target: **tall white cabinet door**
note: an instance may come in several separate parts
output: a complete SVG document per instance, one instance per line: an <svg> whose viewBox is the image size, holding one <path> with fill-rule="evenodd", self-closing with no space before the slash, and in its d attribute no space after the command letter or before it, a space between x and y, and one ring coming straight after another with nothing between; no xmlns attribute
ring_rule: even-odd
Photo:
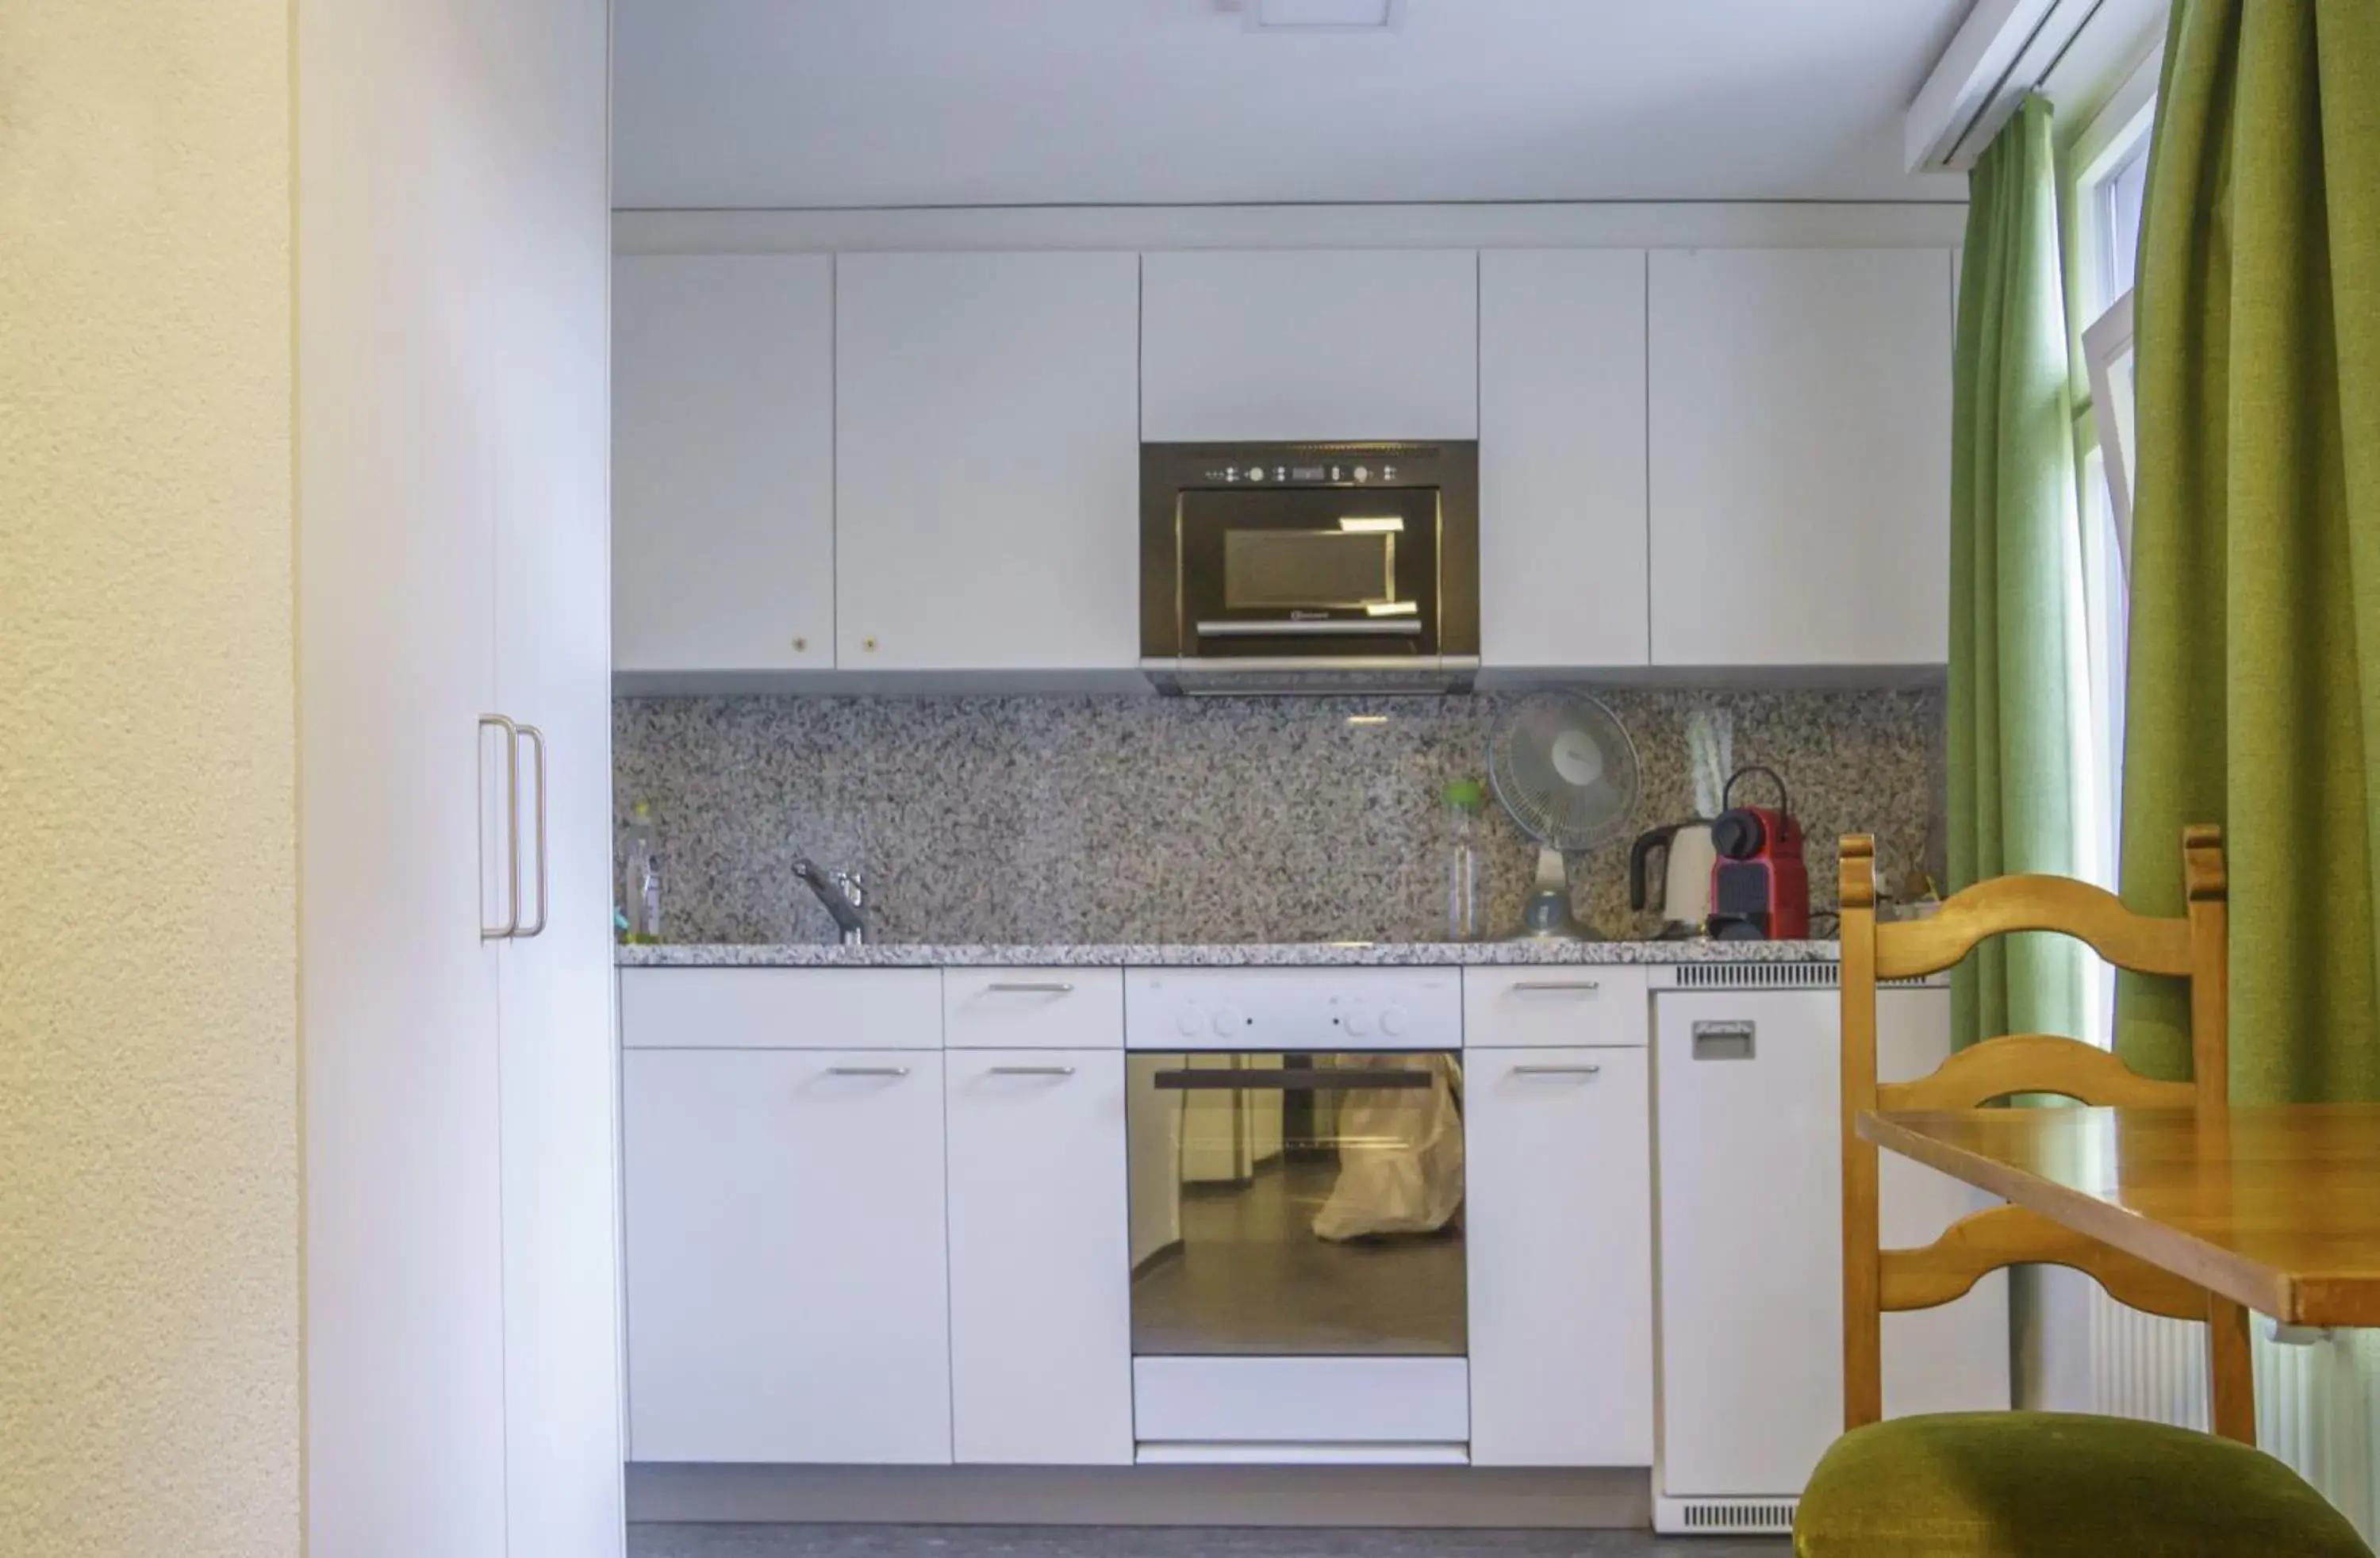
<svg viewBox="0 0 2380 1558"><path fill-rule="evenodd" d="M1921 665L1947 661L1951 353L1950 263L1947 250L1705 250L1655 251L1650 269L1650 379L1652 659L1657 665Z"/></svg>
<svg viewBox="0 0 2380 1558"><path fill-rule="evenodd" d="M421 108L477 91L486 8L456 0L402 6L300 2L296 18L298 178L295 225L298 682L303 1070L306 1550L318 1554L502 1558L505 1551L504 1303L499 1164L497 955L480 940L483 786L473 731L494 700L492 444L475 395L505 371L504 298L476 263L509 195L486 180L487 140L467 121L424 135Z"/></svg>
<svg viewBox="0 0 2380 1558"><path fill-rule="evenodd" d="M848 254L837 260L836 318L837 665L844 671L1127 669L1138 663L1137 257L1113 252Z"/></svg>
<svg viewBox="0 0 2380 1558"><path fill-rule="evenodd" d="M1488 250L1479 257L1479 347L1482 660L1488 667L1593 668L1645 665L1649 655L1646 469L1646 255L1641 250Z"/></svg>
<svg viewBox="0 0 2380 1558"><path fill-rule="evenodd" d="M1654 1436L1653 1219L1646 1051L1642 1048L1470 1050L1465 1055L1466 1242L1469 1256L1471 1447L1475 1466L1642 1467L1652 1463Z"/></svg>
<svg viewBox="0 0 2380 1558"><path fill-rule="evenodd" d="M643 1462L947 1464L952 1454L942 1062L940 1053L867 1051L628 1051L624 1058L631 1459Z"/></svg>
<svg viewBox="0 0 2380 1558"><path fill-rule="evenodd" d="M1478 256L1472 250L1279 250L1150 252L1143 261L1142 435L1156 442L1307 440L1460 440L1478 437Z"/></svg>
<svg viewBox="0 0 2380 1558"><path fill-rule="evenodd" d="M953 1421L956 1461L987 1464L1123 1465L1134 1460L1126 1175L1124 1056L1120 1049L952 1052L946 1058Z"/></svg>
<svg viewBox="0 0 2380 1558"><path fill-rule="evenodd" d="M581 1558L621 1552L624 1534L616 1058L613 1016L610 601L609 185L605 144L609 74L606 10L601 0L508 0L509 24L488 55L510 80L509 119L527 156L503 164L522 181L477 260L504 292L504 353L480 383L482 413L495 420L496 707L522 724L523 935L499 943L504 1304L505 1470L510 1552Z"/></svg>
<svg viewBox="0 0 2380 1558"><path fill-rule="evenodd" d="M614 452L615 664L625 673L830 668L833 664L834 556L832 260L825 255L631 255L618 259L613 302L615 421Z"/></svg>

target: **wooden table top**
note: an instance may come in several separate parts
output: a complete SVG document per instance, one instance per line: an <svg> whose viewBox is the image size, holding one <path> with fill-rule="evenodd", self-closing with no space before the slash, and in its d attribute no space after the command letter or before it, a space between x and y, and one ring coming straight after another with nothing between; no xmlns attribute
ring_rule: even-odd
<svg viewBox="0 0 2380 1558"><path fill-rule="evenodd" d="M2380 1327L2380 1104L2241 1106L2203 1122L2189 1109L2069 1108L1863 1113L1856 1125L1861 1137L2031 1210L2288 1323L2311 1326Z"/></svg>

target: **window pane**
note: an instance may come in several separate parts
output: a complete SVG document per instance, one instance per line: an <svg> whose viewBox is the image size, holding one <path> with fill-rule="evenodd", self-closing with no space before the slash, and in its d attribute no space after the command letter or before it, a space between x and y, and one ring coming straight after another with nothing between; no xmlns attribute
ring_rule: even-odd
<svg viewBox="0 0 2380 1558"><path fill-rule="evenodd" d="M2131 289L2135 284L2140 231L2148 160L2144 147L2110 175L2103 187L2105 192L2104 225L2107 246L2106 272L2108 285L2104 296L2111 299Z"/></svg>

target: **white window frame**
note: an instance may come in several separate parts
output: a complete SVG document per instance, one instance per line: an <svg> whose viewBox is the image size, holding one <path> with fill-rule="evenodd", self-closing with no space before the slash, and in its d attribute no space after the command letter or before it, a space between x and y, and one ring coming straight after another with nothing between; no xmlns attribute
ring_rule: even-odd
<svg viewBox="0 0 2380 1558"><path fill-rule="evenodd" d="M2076 318L2090 320L2076 340L2088 382L2088 401L2078 415L2077 444L2095 443L2103 454L2120 563L2129 580L2132 507L2138 468L2130 358L2133 347L2133 293L2115 288L2111 190L2119 176L2145 155L2154 122L2162 61L2154 50L2142 60L2073 142L2069 163L2076 171L2072 209L2076 230L2068 261L2081 285L2069 284L2069 305Z"/></svg>
<svg viewBox="0 0 2380 1558"><path fill-rule="evenodd" d="M2076 670L2076 736L2083 871L2107 887L2118 887L2125 646L2130 591L2132 479L2137 467L2132 434L2132 294L2118 288L2113 191L2116 179L2145 154L2153 123L2162 60L2153 52L2143 59L2067 149L2063 163L2070 178L2064 193L2069 224L2065 256L2068 316L2081 325L2072 343L2079 370L2075 442L2080 552L2077 604L2087 658ZM2086 1036L2103 1048L2113 1042L2113 970L2092 959L2088 966Z"/></svg>
<svg viewBox="0 0 2380 1558"><path fill-rule="evenodd" d="M2104 458L2105 480L2113 516L2119 565L2130 579L2133 493L2138 470L2135 394L2131 364L2134 334L2133 292L2129 289L2083 332L2083 351L2092 394L2090 411L2098 447Z"/></svg>

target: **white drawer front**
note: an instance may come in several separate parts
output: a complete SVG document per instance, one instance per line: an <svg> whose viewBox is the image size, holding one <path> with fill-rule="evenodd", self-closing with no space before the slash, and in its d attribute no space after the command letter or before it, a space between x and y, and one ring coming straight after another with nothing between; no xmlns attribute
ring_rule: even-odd
<svg viewBox="0 0 2380 1558"><path fill-rule="evenodd" d="M645 968L621 971L621 1041L628 1049L939 1050L941 1046L941 976L934 969L822 970L751 968Z"/></svg>
<svg viewBox="0 0 2380 1558"><path fill-rule="evenodd" d="M1482 1048L1646 1047L1651 1019L1645 969L1628 966L1467 968L1463 972L1466 1045Z"/></svg>
<svg viewBox="0 0 2380 1558"><path fill-rule="evenodd" d="M1437 1357L1142 1357L1134 1361L1135 1430L1141 1444L1181 1442L1218 1445L1294 1444L1463 1444L1470 1439L1468 1365L1463 1358Z"/></svg>
<svg viewBox="0 0 2380 1558"><path fill-rule="evenodd" d="M949 969L941 976L945 1043L953 1049L1120 1049L1123 1042L1123 977L1120 968Z"/></svg>

